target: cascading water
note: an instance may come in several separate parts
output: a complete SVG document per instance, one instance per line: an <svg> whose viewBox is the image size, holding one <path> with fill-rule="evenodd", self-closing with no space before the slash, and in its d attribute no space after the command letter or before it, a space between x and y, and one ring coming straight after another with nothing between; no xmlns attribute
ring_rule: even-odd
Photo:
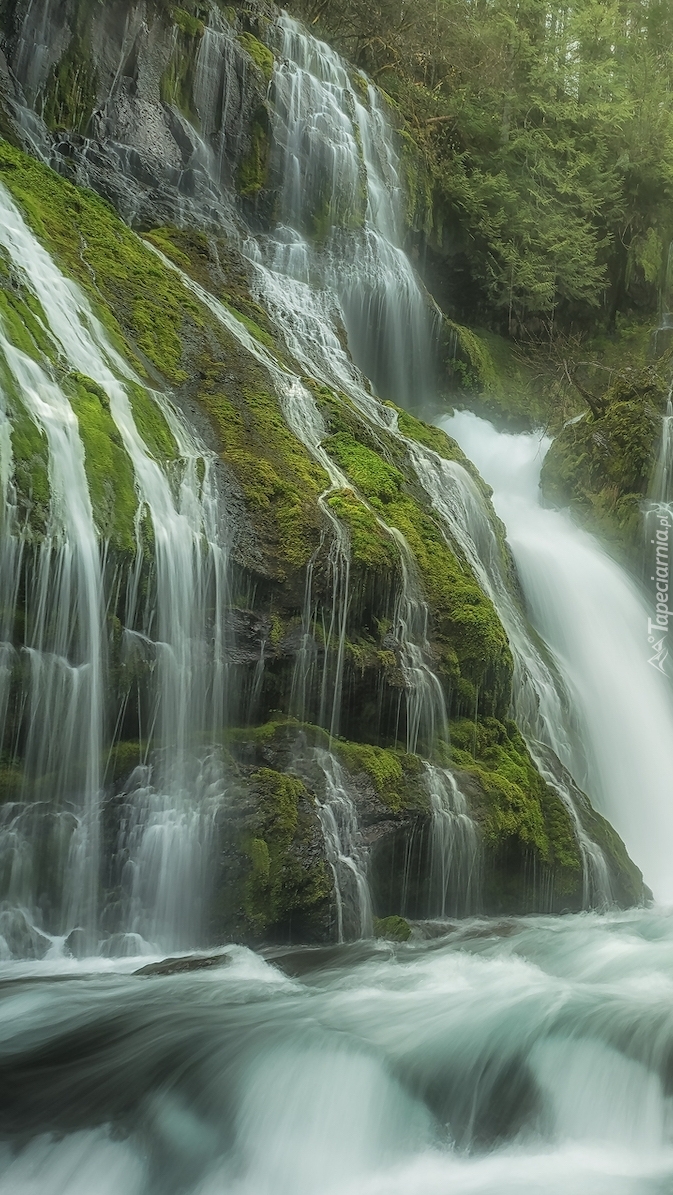
<svg viewBox="0 0 673 1195"><path fill-rule="evenodd" d="M342 942L347 938L371 938L373 933L373 916L367 873L367 859L361 840L356 811L349 789L348 777L332 752L317 748L315 755L316 761L324 777L324 798L319 803L319 814L325 838L327 858L334 877L337 912L338 941Z"/></svg>
<svg viewBox="0 0 673 1195"><path fill-rule="evenodd" d="M202 973L129 975L139 960L63 958L2 962L0 995L0 1195L217 1195L495 1195L660 1195L673 1184L670 1081L673 936L669 914L658 911L430 924L406 945L358 942L321 950L271 948L266 959L232 945ZM540 438L503 437L465 415L449 425L493 483L542 643L531 633L510 591L503 554L478 486L465 470L400 435L394 412L375 399L342 345L344 327L353 353L383 395L423 396L423 358L430 359L427 310L395 231L399 165L374 91L354 89L338 56L283 17L274 33L284 55L275 67L277 172L284 177L282 227L249 246L259 291L302 371L347 394L367 419L406 448L448 538L461 552L500 612L516 660L517 716L541 769L574 814L586 865L586 904L609 899L602 857L581 829L582 799L567 770L600 795L659 894L670 840L664 794L669 780L670 707L665 681L646 663L646 607L618 568L562 516L538 508L534 480ZM59 356L100 385L133 466L138 500L138 548L130 574L111 576L88 493L78 428L49 355L24 361L20 384L15 344L7 344L0 383L0 713L19 663L10 645L22 567L36 557L35 586L70 586L67 637L54 661L58 624L25 639L28 666L57 667L67 699L53 714L61 720L94 679L91 618L95 609L102 685L113 645L104 616L118 586L126 665L146 664L138 765L121 795L126 811L116 855L124 910L113 925L168 945L198 942L198 905L223 778L214 742L226 716L217 699L225 693L227 546L214 462L164 395L147 395L162 411L176 446L176 460L160 466L140 436L131 399L136 383L77 289L66 283L5 202L0 237L41 309ZM349 483L321 446L326 430L311 390L267 353L225 307L184 280L271 374L290 426L330 479L322 500L334 600L318 612L309 582L294 700L299 710L317 685L321 721L333 739L338 733L350 584L348 540L328 498ZM420 777L434 813L430 914L442 919L479 908L477 835L455 775L430 761ZM321 815L336 885L343 938L372 933L366 858L348 779L332 750L319 748L309 762L322 773ZM407 691L407 745L428 751L445 732L444 700L425 647L427 616L407 543L382 523L399 545L401 580L394 630ZM218 214L225 149L214 112L234 101L224 83L234 38L217 13L200 38L195 89L204 142L189 134ZM50 470L49 539L33 542L15 500L12 424L16 401L44 431ZM99 770L56 779L64 798L51 839L61 831L63 872L89 802L97 816L102 754L80 743L76 753ZM37 791L22 813L35 827L4 823L0 860L28 880L20 900L34 918L36 887L23 867L44 805ZM71 916L95 930L95 894L78 888L89 910L39 910L53 931L69 929ZM92 702L78 728L87 737L94 717L107 746L106 712ZM24 916L22 954L40 954L39 933ZM318 677L314 650L318 622L330 661ZM316 247L302 223L316 212L325 218ZM21 934L12 908L0 910L0 930ZM48 51L47 3L35 69ZM366 319L376 319L380 336L364 337ZM67 490L58 487L70 452ZM496 464L503 448L508 479Z"/></svg>
<svg viewBox="0 0 673 1195"><path fill-rule="evenodd" d="M0 1129L16 1149L3 1146L0 1195L145 1195L158 1190L195 1195L354 1195L632 1195L662 1195L673 1183L669 1062L673 1040L671 963L673 936L669 914L639 911L630 913L463 922L440 941L413 942L392 952L389 945L348 945L323 951L276 950L268 962L240 947L229 947L227 965L199 975L131 977L128 964L100 962L93 978L72 971L76 964L13 966L13 980L1 992L0 1078L3 1092Z"/></svg>
<svg viewBox="0 0 673 1195"><path fill-rule="evenodd" d="M256 340L236 316L213 295L172 265L181 275L185 284L271 375L289 427L330 478L330 488L317 498L332 536L328 559L332 593L331 607L323 632L324 654L323 674L320 686L320 720L334 737L341 707L345 634L347 627L349 599L349 541L347 532L325 499L339 490L351 489L350 483L322 445L327 430L312 392ZM438 738L448 741L448 720L440 682L427 661L428 610L418 586L414 558L402 534L377 514L378 523L398 546L402 574L393 625L405 684L406 714L406 749L415 752L421 741L431 753ZM345 864L355 877L360 911L357 937L370 930L372 923L371 902L365 892L368 880L355 844L357 837L356 810L347 792L347 780L333 755L324 755L330 762L328 772L323 768L328 789L338 797L320 805L326 848L336 882L339 939L344 933L343 902L337 868ZM312 607L312 562L308 565L302 639L295 667L293 696L296 712L304 718L316 663L316 644L312 635L319 613ZM445 803L432 802L437 850L447 850L446 869L450 869L455 845L448 841ZM332 643L336 646L334 671L329 668L329 650Z"/></svg>
<svg viewBox="0 0 673 1195"><path fill-rule="evenodd" d="M151 772L145 769L134 792L128 791L128 830L118 844L117 861L128 903L120 926L168 944L192 943L199 932L197 912L205 882L213 806L213 759L204 764L194 753L222 727L225 661L223 619L226 590L226 528L210 457L165 398L147 396L161 406L176 443L177 485L173 484L143 442L134 419L131 396L138 381L117 352L81 292L61 274L28 229L15 206L2 191L0 242L26 286L40 303L49 337L71 367L100 386L109 400L110 413L133 466L138 499L136 556L126 588L125 633L127 655L137 649L151 657L154 680L143 734L145 757L154 749ZM30 417L45 434L48 446L51 514L34 570L34 624L24 642L32 676L27 712L25 801L6 824L4 844L8 852L7 896L33 912L45 878L31 873L37 862L19 826L29 822L28 837L40 836L40 815L34 804L39 787L49 785L56 808L74 809L77 827L61 865L64 879L74 886L78 899L51 895L58 907L54 916L42 912L52 932L62 933L77 926L86 928L88 950L95 942L100 861L97 846L103 741L103 653L107 635L102 587L102 558L92 511L75 415L63 393L41 365L15 348L3 334L2 349L8 375ZM154 552L154 600L141 599L143 513L150 514ZM10 543L3 549L18 561L22 553L20 528L6 526ZM16 572L8 584L17 591Z"/></svg>
<svg viewBox="0 0 673 1195"><path fill-rule="evenodd" d="M63 840L63 803L67 796L79 794L70 814L75 819L66 854L55 867L63 874L60 896L60 929L79 924L85 931L89 950L95 945L99 851L103 689L102 572L84 464L84 452L73 411L62 390L35 361L13 346L0 326L0 349L7 373L7 385L18 393L27 411L48 441L50 506L44 538L32 557L30 620L23 647L28 660L28 676L25 792L41 781L56 812L56 834L49 848L59 856L58 839ZM33 852L23 850L24 828L32 830L33 811L11 806L4 812L5 848L10 856L3 861L7 871L6 896L16 906L30 907L35 881ZM16 525L3 528L9 542L4 549L9 619L14 612L19 579L17 566L21 557ZM0 236L6 247L15 212L8 209L9 220Z"/></svg>
<svg viewBox="0 0 673 1195"><path fill-rule="evenodd" d="M479 907L481 862L479 837L474 823L469 814L468 803L451 771L426 762L424 766L424 779L432 807L434 828L430 870L430 915L442 919L452 915L470 915Z"/></svg>
<svg viewBox="0 0 673 1195"><path fill-rule="evenodd" d="M669 857L673 838L673 805L668 798L673 767L673 706L668 681L649 661L648 622L653 613L634 584L592 537L576 528L565 514L541 508L537 491L539 472L548 442L539 435L501 435L474 415L460 413L443 423L494 488L494 505L506 524L533 623L551 650L575 716L571 727L562 712L552 747L580 785L615 826L660 901L673 898L673 874Z"/></svg>
<svg viewBox="0 0 673 1195"><path fill-rule="evenodd" d="M310 286L312 301L346 329L351 356L382 394L402 402L412 401L420 393L429 393L432 386L433 339L428 300L423 296L401 243L403 193L400 165L376 89L361 76L359 92L350 78L343 61L330 47L310 36L298 23L283 15L274 28L278 57L273 79L273 171L280 180L278 228L261 242L261 258L274 274L294 280L297 295ZM292 301L278 304L285 309L283 326L296 320L298 340L305 340L305 306L290 311Z"/></svg>

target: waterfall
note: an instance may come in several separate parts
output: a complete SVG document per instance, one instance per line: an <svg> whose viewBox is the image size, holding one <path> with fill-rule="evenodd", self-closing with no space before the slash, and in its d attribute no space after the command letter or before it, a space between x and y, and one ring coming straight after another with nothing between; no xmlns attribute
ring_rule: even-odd
<svg viewBox="0 0 673 1195"><path fill-rule="evenodd" d="M430 391L433 377L433 331L428 302L421 292L408 259L401 246L403 191L400 164L379 95L363 75L358 77L358 86L350 79L345 63L332 48L310 36L295 20L282 15L271 32L278 54L273 80L273 145L271 171L280 181L278 226L261 244L261 259L274 272L295 281L297 294L310 284L314 302L336 311L337 321L346 329L351 356L381 394L404 403ZM297 316L286 313L284 323Z"/></svg>
<svg viewBox="0 0 673 1195"><path fill-rule="evenodd" d="M325 840L327 859L333 874L336 900L338 940L342 942L349 938L367 938L373 936L373 921L371 900L367 875L367 858L361 839L356 810L349 788L348 778L333 753L322 749L315 749L315 759L324 777L324 796L317 806Z"/></svg>
<svg viewBox="0 0 673 1195"><path fill-rule="evenodd" d="M673 894L669 851L673 840L673 807L669 799L673 760L673 704L667 678L651 665L647 631L652 613L637 587L591 536L575 527L567 515L541 507L537 491L539 472L548 443L542 435L502 435L476 417L463 412L444 423L494 488L494 503L507 528L533 624L550 649L574 715L572 722L561 707L553 747L580 787L591 793L597 807L614 825L659 900L670 900Z"/></svg>
<svg viewBox="0 0 673 1195"><path fill-rule="evenodd" d="M217 488L213 455L201 445L166 396L145 392L162 412L175 441L176 460L172 478L146 447L133 415L132 395L140 383L112 344L81 291L60 273L4 191L0 191L0 243L42 310L50 338L69 367L100 385L109 402L110 414L133 467L138 503L135 558L125 585L124 633L126 660L142 656L150 665L151 684L142 734L145 767L135 789L127 789L128 815L118 845L116 863L126 901L121 926L169 945L192 943L200 932L198 912L206 882L214 805L222 797L223 779L213 782L212 736L223 726L226 658L223 621L227 584L226 520ZM100 811L106 628L102 575L103 545L99 543L84 468L84 453L72 407L46 368L14 347L3 333L1 346L9 375L24 407L46 437L49 455L50 519L33 568L35 594L27 606L34 623L24 643L31 675L27 720L25 801L5 828L6 842L16 842L17 823L34 821L34 794L48 783L57 806L70 807L77 791L76 828L62 871L78 897L58 897L60 912L50 925L61 932L84 924L89 950L97 926L96 895L100 881L97 841ZM41 882L23 859L25 848L10 848L8 898L34 909ZM144 514L148 513L152 531L151 593L142 593ZM18 561L24 551L21 533L6 517L3 550ZM16 869L24 876L20 893L14 894ZM16 570L8 584L17 588Z"/></svg>
<svg viewBox="0 0 673 1195"><path fill-rule="evenodd" d="M450 770L432 765L426 761L424 765L424 779L433 813L430 870L430 915L441 919L450 916L472 914L478 908L480 888L480 843L475 825L469 813L467 800Z"/></svg>
<svg viewBox="0 0 673 1195"><path fill-rule="evenodd" d="M8 384L19 393L27 412L48 441L50 505L43 541L32 555L24 648L28 664L27 692L28 726L26 738L24 792L42 780L55 810L61 809L67 796L78 793L73 812L75 822L66 859L62 858L61 908L64 925L79 924L85 931L89 948L93 947L97 915L103 693L102 594L101 563L84 465L84 452L74 413L62 390L31 357L11 344L0 325L0 349L8 374ZM7 897L17 905L29 904L36 863L31 850L28 857L11 859ZM6 545L3 552L9 603L6 616L13 618L19 582L20 542L11 523L5 527ZM11 805L2 818L11 838L22 836L23 809ZM10 206L0 240L7 247L16 213Z"/></svg>

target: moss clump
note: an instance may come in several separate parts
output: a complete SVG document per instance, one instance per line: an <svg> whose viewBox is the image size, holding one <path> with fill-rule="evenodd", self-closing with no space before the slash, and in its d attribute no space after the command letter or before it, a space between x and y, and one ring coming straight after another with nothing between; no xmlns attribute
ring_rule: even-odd
<svg viewBox="0 0 673 1195"><path fill-rule="evenodd" d="M426 423L403 409L395 407L398 414L398 428L403 435L435 451L438 455L447 460L454 460L468 467L473 467L456 442L452 439L440 428ZM395 405L388 402L388 406Z"/></svg>
<svg viewBox="0 0 673 1195"><path fill-rule="evenodd" d="M53 68L46 89L43 104L42 115L48 127L54 130L61 129L84 132L89 122L96 101L97 81L91 51L76 33L58 64Z"/></svg>
<svg viewBox="0 0 673 1195"><path fill-rule="evenodd" d="M376 918L374 921L374 936L378 939L384 939L396 942L405 942L409 940L412 932L411 927L408 922L401 916L394 915L383 918Z"/></svg>
<svg viewBox="0 0 673 1195"><path fill-rule="evenodd" d="M131 773L143 760L143 747L138 741L122 741L111 748L104 762L103 771L105 784L116 785L128 778Z"/></svg>
<svg viewBox="0 0 673 1195"><path fill-rule="evenodd" d="M665 401L666 387L659 375L651 369L622 374L604 395L605 410L597 419L589 411L578 421L564 427L552 444L544 461L541 473L541 489L546 502L555 506L568 506L579 519L627 556L637 554L641 528L641 503L647 493L661 429L661 414Z"/></svg>
<svg viewBox="0 0 673 1195"><path fill-rule="evenodd" d="M445 354L450 374L462 389L479 392L495 388L497 380L496 370L488 347L483 339L473 330L452 320L445 318L444 323Z"/></svg>
<svg viewBox="0 0 673 1195"><path fill-rule="evenodd" d="M320 541L322 518L315 499L328 486L328 479L288 429L275 395L270 392L268 375L185 287L178 275L120 221L108 204L89 192L79 190L43 166L0 141L0 174L24 211L29 224L63 269L83 286L118 350L132 361L139 374L156 378L157 371L171 385L182 386L191 377L193 393L211 418L224 458L241 481L269 568L281 579L289 569L303 568ZM141 387L130 387L130 396L139 428L153 454L164 460L175 456L175 445L160 409ZM204 239L185 235L176 248L203 272ZM167 230L159 230L159 241L168 241Z"/></svg>
<svg viewBox="0 0 673 1195"><path fill-rule="evenodd" d="M332 887L327 866L322 860L306 864L300 853L301 846L310 842L311 824L307 811L310 799L303 784L295 778L268 768L263 768L251 775L251 783L257 795L257 813L253 832L244 845L249 867L244 889L244 908L249 923L255 935L262 935L271 927L287 921L296 909L305 914L329 898Z"/></svg>
<svg viewBox="0 0 673 1195"><path fill-rule="evenodd" d="M424 592L432 613L434 637L440 670L457 712L474 707L478 686L483 712L490 714L502 713L508 705L512 663L506 636L490 600L484 595L467 566L451 551L435 518L410 494L404 473L347 432L338 432L325 441L325 447L376 511L403 534L417 563Z"/></svg>
<svg viewBox="0 0 673 1195"><path fill-rule="evenodd" d="M49 457L46 438L26 410L14 388L5 386L9 397L9 410L11 421L11 436L14 461L14 476L19 502L26 524L26 528L32 536L39 539L45 534L48 525L50 508ZM0 385L8 379L0 361Z"/></svg>
<svg viewBox="0 0 673 1195"><path fill-rule="evenodd" d="M181 7L176 7L171 10L171 15L173 22L181 31L186 36L190 38L200 38L203 34L205 30L204 23L197 17L191 14Z"/></svg>
<svg viewBox="0 0 673 1195"><path fill-rule="evenodd" d="M476 725L467 719L451 724L451 760L453 765L475 776L485 797L485 805L478 814L485 843L491 850L501 851L509 841L516 840L520 848L533 850L540 860L558 873L558 885L574 890L581 870L581 860L570 816L560 800L547 786L538 771L514 722L501 723L491 718L485 718Z"/></svg>
<svg viewBox="0 0 673 1195"><path fill-rule="evenodd" d="M271 79L274 71L275 61L272 51L250 32L244 32L238 35L238 41L260 71L268 83Z"/></svg>
<svg viewBox="0 0 673 1195"><path fill-rule="evenodd" d="M111 417L107 395L98 385L81 374L73 372L65 379L64 387L78 420L80 434L85 450L85 467L95 521L100 535L117 549L133 551L135 546L135 532L134 527L137 503L132 466L124 447L120 434Z"/></svg>
<svg viewBox="0 0 673 1195"><path fill-rule="evenodd" d="M127 388L136 426L146 446L155 459L162 461L174 460L177 455L176 444L165 417L157 401L153 400L142 385L131 382Z"/></svg>
<svg viewBox="0 0 673 1195"><path fill-rule="evenodd" d="M240 195L245 198L251 198L255 196L266 186L268 175L270 152L270 140L268 131L265 110L259 110L252 122L250 133L250 145L248 151L239 164L237 176L237 187Z"/></svg>
<svg viewBox="0 0 673 1195"><path fill-rule="evenodd" d="M319 540L320 518L316 503L317 496L328 486L329 480L323 470L314 463L287 427L275 398L265 389L243 388L244 405L238 406L220 391L216 377L206 377L200 395L201 401L215 422L221 441L223 454L235 471L253 515L258 517L261 532L268 517L273 519L282 549L282 562L298 569L306 565Z"/></svg>
<svg viewBox="0 0 673 1195"><path fill-rule="evenodd" d="M206 28L200 19L182 8L176 7L171 10L171 19L181 35L175 39L171 56L160 80L160 95L163 103L177 107L196 128L200 127L199 117L194 104L193 91L196 69L196 57L200 40Z"/></svg>
<svg viewBox="0 0 673 1195"><path fill-rule="evenodd" d="M10 801L18 800L20 797L23 778L23 772L13 764L7 761L6 758L0 757L0 804Z"/></svg>
<svg viewBox="0 0 673 1195"><path fill-rule="evenodd" d="M332 744L332 748L339 757L346 769L354 775L365 774L374 787L377 795L392 812L398 812L406 808L429 809L428 799L420 786L423 765L420 757L395 749L365 744L339 741Z"/></svg>
<svg viewBox="0 0 673 1195"><path fill-rule="evenodd" d="M249 315L237 308L229 302L227 304L235 317L240 321L251 335L258 341L267 348L275 352L276 346L274 339L267 331L262 328L256 320Z"/></svg>
<svg viewBox="0 0 673 1195"><path fill-rule="evenodd" d="M94 307L119 349L132 357L140 373L145 373L145 358L172 384L184 382L186 375L182 365L183 349L180 332L186 320L202 328L204 311L179 280L117 216L109 204L91 192L78 189L47 168L4 142L0 142L0 177L22 209L31 228L57 260L60 266L88 292Z"/></svg>
<svg viewBox="0 0 673 1195"><path fill-rule="evenodd" d="M397 547L392 539L378 521L370 509L351 491L341 491L328 499L328 504L339 519L349 530L351 545L351 562L373 573L393 574L399 570L399 555Z"/></svg>

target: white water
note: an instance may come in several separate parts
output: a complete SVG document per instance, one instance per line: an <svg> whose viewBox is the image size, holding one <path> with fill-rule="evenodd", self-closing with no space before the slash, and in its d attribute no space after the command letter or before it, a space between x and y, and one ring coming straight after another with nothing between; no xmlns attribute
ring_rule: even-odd
<svg viewBox="0 0 673 1195"><path fill-rule="evenodd" d="M109 399L111 415L133 466L138 498L136 562L126 588L127 660L144 653L154 678L146 726L141 728L146 759L154 745L158 747L135 792L129 792L128 831L118 844L118 864L128 899L122 927L168 945L192 943L199 932L199 908L204 898L214 805L222 797L223 780L214 783L212 753L206 764L193 750L223 725L226 688L223 618L226 593L227 529L213 472L213 457L197 440L167 398L148 394L162 409L176 442L176 471L172 480L143 442L132 413L131 387L140 384L112 345L81 291L61 274L3 189L0 193L0 242L31 293L38 299L58 353L74 368L100 385ZM3 334L1 349L23 405L48 438L51 521L35 567L35 633L25 643L33 674L27 732L28 783L49 782L55 807L70 805L80 789L76 828L64 862L66 882L78 895L55 897L62 908L52 927L62 932L84 924L90 946L95 946L100 862L97 843L103 738L104 646L107 637L101 575L103 550L94 524L76 418L67 399L41 366L14 347ZM33 913L43 879L33 874L31 836L40 835L27 788L28 805L6 827L2 843L12 869L7 896ZM153 533L154 600L141 596L143 560L142 519L148 511ZM20 533L9 527L15 568L20 555ZM44 628L57 612L53 643L46 641ZM68 768L84 770L85 780L77 785ZM29 822L27 836L22 833L21 822Z"/></svg>
<svg viewBox="0 0 673 1195"><path fill-rule="evenodd" d="M538 435L502 435L472 414L460 413L443 423L493 487L495 508L505 523L523 585L532 621L552 652L570 700L574 733L557 750L577 781L616 828L658 900L673 900L673 704L667 679L648 663L650 652L647 635L648 618L653 614L636 586L589 534L578 529L566 514L541 507L537 480L548 442Z"/></svg>
<svg viewBox="0 0 673 1195"><path fill-rule="evenodd" d="M373 934L373 914L367 874L367 854L363 844L356 811L345 772L332 752L316 748L315 755L316 761L324 777L324 794L317 806L325 840L327 860L334 878L337 913L337 941L342 942L349 938L371 938Z"/></svg>
<svg viewBox="0 0 673 1195"><path fill-rule="evenodd" d="M670 1060L673 1043L673 926L669 914L641 913L463 923L441 941L415 942L391 952L388 946L276 952L277 964L231 947L229 965L211 972L163 979L132 977L129 965L99 963L94 974L71 962L51 965L55 983L44 965L14 964L0 974L15 981L1 987L0 1077L12 1100L2 1105L2 1135L21 1142L3 1161L0 1195L147 1195L157 1191L204 1195L531 1195L663 1195L673 1184Z"/></svg>
<svg viewBox="0 0 673 1195"><path fill-rule="evenodd" d="M99 810L103 699L102 622L103 602L101 564L84 466L84 452L73 411L61 389L36 362L11 344L0 324L0 352L24 406L45 437L49 447L49 479L51 499L45 536L33 558L32 590L27 603L29 622L24 648L29 664L25 789L45 776L50 781L46 795L58 811L73 790L79 795L74 807L74 828L68 846L61 894L63 928L77 924L85 930L89 949L95 949L99 855ZM12 903L29 906L34 882L32 857L13 857L6 896ZM16 566L20 557L15 525L4 529L10 543L4 548L7 586L10 618L15 606L18 581ZM9 808L3 818L11 842L22 819L22 811ZM0 232L0 243L7 244L10 222Z"/></svg>

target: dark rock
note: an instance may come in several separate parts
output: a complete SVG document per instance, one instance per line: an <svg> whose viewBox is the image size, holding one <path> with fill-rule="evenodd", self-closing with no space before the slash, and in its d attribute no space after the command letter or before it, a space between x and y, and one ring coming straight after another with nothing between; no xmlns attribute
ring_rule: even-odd
<svg viewBox="0 0 673 1195"><path fill-rule="evenodd" d="M192 956L168 958L156 963L148 964L132 973L137 976L167 976L188 973L224 966L231 962L231 956L227 952L214 955L206 956Z"/></svg>
<svg viewBox="0 0 673 1195"><path fill-rule="evenodd" d="M64 948L66 952L76 959L80 959L86 957L90 952L87 948L87 935L84 929L80 927L75 927L66 938L64 944Z"/></svg>

